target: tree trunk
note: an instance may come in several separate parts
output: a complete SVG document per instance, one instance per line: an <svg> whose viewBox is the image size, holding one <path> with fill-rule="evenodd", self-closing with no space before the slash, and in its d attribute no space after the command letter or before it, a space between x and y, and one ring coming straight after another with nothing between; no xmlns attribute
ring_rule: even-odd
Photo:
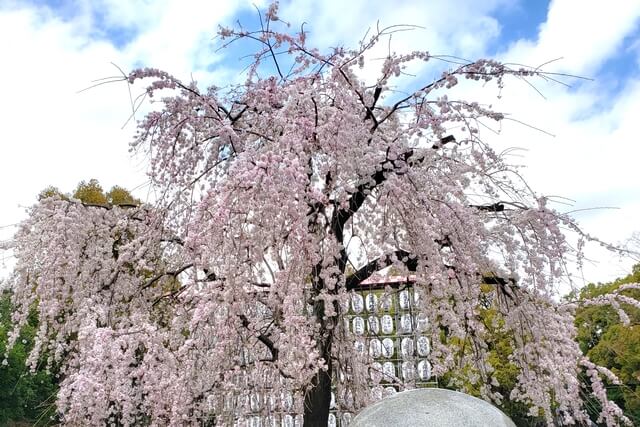
<svg viewBox="0 0 640 427"><path fill-rule="evenodd" d="M305 394L304 407L304 427L327 427L331 398L331 365L329 364L327 370L322 370L318 372L314 378L311 389Z"/></svg>
<svg viewBox="0 0 640 427"><path fill-rule="evenodd" d="M314 285L312 290L313 314L318 321L320 327L317 337L317 347L327 366L326 370L319 370L314 377L310 389L305 393L304 404L304 416L303 427L327 427L331 400L332 364L331 358L333 335L338 319L338 315L326 316L325 304L324 300L317 297L325 287L325 283L320 273L323 265L319 263L312 269L312 278ZM347 259L346 250L342 249L340 253L340 258L336 260L342 274L344 274ZM341 245L343 238L342 229L336 231L336 239ZM340 305L334 300L333 312L340 313ZM337 286L327 291L331 294L337 294Z"/></svg>

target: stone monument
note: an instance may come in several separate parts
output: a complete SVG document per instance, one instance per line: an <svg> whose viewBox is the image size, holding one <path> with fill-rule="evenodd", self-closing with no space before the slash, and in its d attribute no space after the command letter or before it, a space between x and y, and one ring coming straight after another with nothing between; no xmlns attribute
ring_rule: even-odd
<svg viewBox="0 0 640 427"><path fill-rule="evenodd" d="M485 401L459 392L444 389L430 388L422 388L402 392L379 401L360 412L353 420L349 427L391 427L395 426L410 427L484 427L488 426L497 427L515 427L513 421L497 408Z"/></svg>

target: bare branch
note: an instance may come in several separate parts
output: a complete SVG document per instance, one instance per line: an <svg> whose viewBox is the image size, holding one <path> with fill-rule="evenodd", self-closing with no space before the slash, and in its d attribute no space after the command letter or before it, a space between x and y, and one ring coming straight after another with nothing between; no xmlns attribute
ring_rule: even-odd
<svg viewBox="0 0 640 427"><path fill-rule="evenodd" d="M194 266L194 264L188 264L176 270L164 272L155 276L147 281L140 290L140 292L150 287L155 283L162 278L167 276L175 278L180 274L190 268Z"/></svg>

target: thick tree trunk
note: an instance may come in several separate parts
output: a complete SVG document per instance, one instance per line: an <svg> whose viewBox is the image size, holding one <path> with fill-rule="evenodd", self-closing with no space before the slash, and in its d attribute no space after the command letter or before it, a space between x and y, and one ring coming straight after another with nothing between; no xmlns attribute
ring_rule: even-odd
<svg viewBox="0 0 640 427"><path fill-rule="evenodd" d="M337 315L326 316L325 304L323 299L317 298L321 291L325 288L325 283L321 275L322 264L318 263L313 269L311 274L314 286L312 291L313 313L319 324L320 328L316 337L318 349L327 365L327 369L318 371L313 379L311 387L305 394L304 403L304 418L303 427L327 427L331 401L332 365L331 355L333 335L338 319ZM340 258L336 261L342 275L346 267L347 253L343 248L340 252ZM335 220L332 229L338 243L342 244L343 238L342 228L336 228L338 224ZM340 306L334 300L333 312L340 313ZM327 291L331 294L337 294L337 288L335 287Z"/></svg>
<svg viewBox="0 0 640 427"><path fill-rule="evenodd" d="M331 395L331 366L326 370L319 371L314 378L312 388L306 392L304 403L304 427L326 427L328 423L328 419L330 407Z"/></svg>
<svg viewBox="0 0 640 427"><path fill-rule="evenodd" d="M304 418L303 427L327 427L331 397L332 367L331 353L333 334L329 332L332 327L328 324L333 322L334 319L325 317L325 312L324 301L321 299L316 299L313 304L313 308L314 314L319 321L319 332L317 338L317 347L327 366L326 370L319 370L313 378L311 386L306 392L304 400ZM317 274L318 277L316 290L325 286L323 282ZM320 269L314 271L318 273Z"/></svg>

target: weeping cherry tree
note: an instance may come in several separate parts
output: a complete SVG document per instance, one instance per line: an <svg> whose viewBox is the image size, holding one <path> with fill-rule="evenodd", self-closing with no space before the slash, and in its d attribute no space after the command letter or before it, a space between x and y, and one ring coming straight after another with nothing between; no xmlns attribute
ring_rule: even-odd
<svg viewBox="0 0 640 427"><path fill-rule="evenodd" d="M275 422L285 409L303 415L304 426L327 426L332 390L339 410L355 412L372 401L371 380L373 361L343 321L354 288L387 266L415 278L414 288L422 295L416 310L430 321L425 332L432 344L430 358L435 376L457 371L468 372L487 400L501 402L488 357L487 329L477 311L490 300L502 319L499 327L513 336L511 360L520 371L510 398L530 406L532 415L545 417L549 424L586 422L585 394L593 394L601 406L601 421L613 425L626 422L621 410L607 399L602 380L615 381L611 373L589 362L575 343L574 305L559 302L556 284L564 277L566 262L582 254L568 244L563 229L573 230L584 241L573 219L552 209L478 133L482 124L501 122L505 115L479 102L459 98L454 88L463 83L501 90L506 82L560 77L536 68L513 68L492 60L456 63L434 80L402 74L409 64L433 64L443 59L423 51L390 55L372 66L369 53L398 28L379 29L353 49L338 47L325 52L308 45L305 32L280 32L276 3L267 10L258 31L221 27L219 35L229 49L239 42L253 42L258 48L243 84L203 88L156 69L136 69L127 76L127 85L144 85L146 97L156 97L160 106L141 119L132 148L149 159L149 176L160 197L152 205L128 206L89 204L73 199L47 198L32 206L12 245L17 261L13 277L16 332L34 308L41 322L30 361L33 367L42 359L61 366L62 379L56 403L61 422L72 425L229 425L247 423L253 413ZM368 83L361 75L378 64L379 75ZM295 397L284 410L281 397L289 393ZM398 83L414 89L409 93L395 91Z"/></svg>

